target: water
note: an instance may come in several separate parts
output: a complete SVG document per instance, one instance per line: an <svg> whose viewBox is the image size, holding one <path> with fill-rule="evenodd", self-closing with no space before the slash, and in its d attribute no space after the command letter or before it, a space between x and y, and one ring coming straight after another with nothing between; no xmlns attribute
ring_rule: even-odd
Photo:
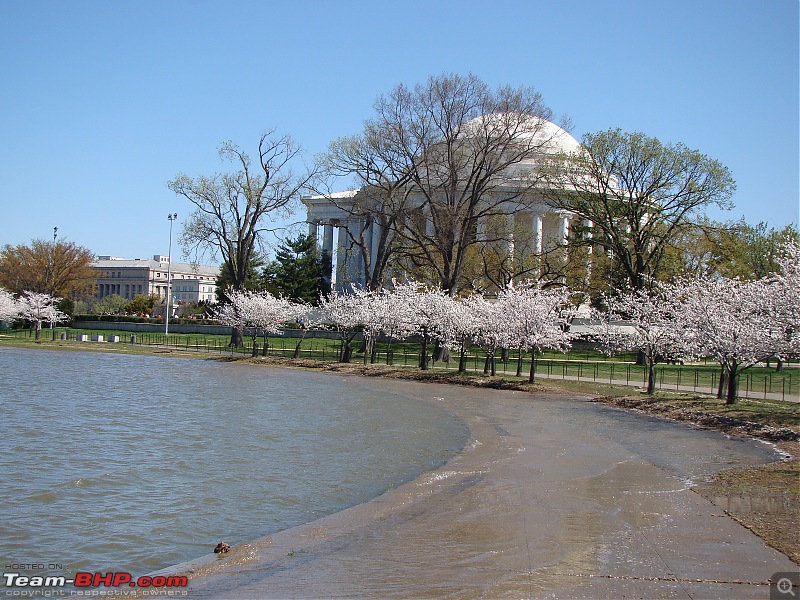
<svg viewBox="0 0 800 600"><path fill-rule="evenodd" d="M322 373L162 357L0 348L0 405L2 409L0 458L1 562L63 565L62 572L124 570L139 575L209 553L220 540L235 545L318 518L371 498L446 462L466 442L467 430L463 422L424 398L407 397L393 382Z"/></svg>

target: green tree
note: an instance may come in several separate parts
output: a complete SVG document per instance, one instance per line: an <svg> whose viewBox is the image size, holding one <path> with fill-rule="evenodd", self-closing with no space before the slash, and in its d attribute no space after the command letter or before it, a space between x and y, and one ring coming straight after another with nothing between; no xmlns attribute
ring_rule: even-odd
<svg viewBox="0 0 800 600"><path fill-rule="evenodd" d="M125 298L117 294L112 294L104 297L94 304L93 311L96 314L104 315L105 314L118 314L123 313L128 302Z"/></svg>
<svg viewBox="0 0 800 600"><path fill-rule="evenodd" d="M611 263L623 273L630 289L646 289L648 280L659 280L665 257L687 231L696 226L697 219L711 204L728 209L735 185L729 170L719 162L681 144L666 144L638 132L626 133L617 128L583 136L583 151L572 155L555 157L545 171L549 199L558 207L568 211L574 215L571 241L572 245L602 248L611 259Z"/></svg>
<svg viewBox="0 0 800 600"><path fill-rule="evenodd" d="M295 301L300 301L315 304L319 302L321 295L327 296L331 289L325 283L330 280L331 273L319 250L315 236L306 236L301 234L297 238L285 240L278 249L275 260L270 262L263 271L263 279L265 287L270 293Z"/></svg>
<svg viewBox="0 0 800 600"><path fill-rule="evenodd" d="M800 242L800 235L795 227L791 225L778 229L769 227L767 223L761 222L754 226L747 224L743 219L735 222L723 224L713 224L704 228L705 244L701 243L694 247L705 248L707 253L707 271L716 273L724 277L748 280L759 279L780 271L779 263L786 242Z"/></svg>
<svg viewBox="0 0 800 600"><path fill-rule="evenodd" d="M157 296L152 294L148 295L142 294L134 296L134 297L124 308L125 311L129 313L140 314L145 314L152 315L156 302L161 303L161 299Z"/></svg>
<svg viewBox="0 0 800 600"><path fill-rule="evenodd" d="M262 257L256 254L250 257L245 273L245 277L241 285L242 290L257 291L262 289L263 283L258 271L263 267L265 263ZM234 278L227 263L223 263L220 267L219 275L216 280L216 296L218 304L227 302L226 291L231 288L235 289Z"/></svg>

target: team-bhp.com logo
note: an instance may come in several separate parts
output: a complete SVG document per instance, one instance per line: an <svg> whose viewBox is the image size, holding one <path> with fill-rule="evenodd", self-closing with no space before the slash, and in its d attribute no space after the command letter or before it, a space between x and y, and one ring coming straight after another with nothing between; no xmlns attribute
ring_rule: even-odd
<svg viewBox="0 0 800 600"><path fill-rule="evenodd" d="M118 588L123 586L141 588L180 588L188 586L188 580L186 576L163 575L133 577L129 572L110 572L106 573L96 572L77 572L73 579L65 576L33 576L12 572L4 572L3 576L6 587L21 588L64 588L70 586L77 588L92 588L105 587Z"/></svg>

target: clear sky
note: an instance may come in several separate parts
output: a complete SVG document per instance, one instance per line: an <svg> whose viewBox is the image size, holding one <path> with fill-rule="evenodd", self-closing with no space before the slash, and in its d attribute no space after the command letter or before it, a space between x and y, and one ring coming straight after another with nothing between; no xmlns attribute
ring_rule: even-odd
<svg viewBox="0 0 800 600"><path fill-rule="evenodd" d="M99 254L141 259L168 251L169 213L178 212L174 239L192 206L168 190L165 183L182 171L193 177L227 169L216 154L220 142L230 139L252 154L262 131L274 127L301 142L310 159L336 137L358 133L376 97L400 83L414 84L444 72L473 73L491 85L533 86L557 115L571 117L574 137L615 127L694 147L730 168L737 183L734 211L710 216L780 226L800 221L798 181L798 0L454 0L350 1L184 0L88 1L0 0L0 244L29 243L34 238L51 239L54 232Z"/></svg>

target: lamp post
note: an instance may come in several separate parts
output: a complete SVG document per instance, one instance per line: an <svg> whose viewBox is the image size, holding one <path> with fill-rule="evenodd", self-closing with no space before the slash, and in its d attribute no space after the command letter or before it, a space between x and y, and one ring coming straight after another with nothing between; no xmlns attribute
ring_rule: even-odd
<svg viewBox="0 0 800 600"><path fill-rule="evenodd" d="M173 221L178 217L177 213L172 214L168 214L168 219L170 222L169 247L168 256L168 265L167 288L166 300L165 323L165 335L168 335L168 328L170 313L171 287L171 255L172 229Z"/></svg>
<svg viewBox="0 0 800 600"><path fill-rule="evenodd" d="M55 271L56 253L56 244L58 227L57 226L53 228L53 236L52 259L52 265L53 272ZM52 340L55 341L56 339L56 334L55 321L51 321L52 336Z"/></svg>

